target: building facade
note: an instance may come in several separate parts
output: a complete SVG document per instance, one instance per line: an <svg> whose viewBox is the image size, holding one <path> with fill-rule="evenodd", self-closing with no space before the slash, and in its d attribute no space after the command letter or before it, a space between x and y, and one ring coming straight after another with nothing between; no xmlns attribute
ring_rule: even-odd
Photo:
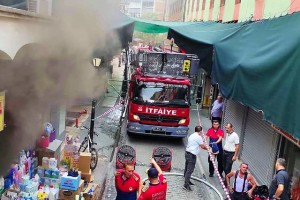
<svg viewBox="0 0 300 200"><path fill-rule="evenodd" d="M185 6L186 0L167 0L166 13L166 21L183 21L184 8Z"/></svg>
<svg viewBox="0 0 300 200"><path fill-rule="evenodd" d="M296 139L291 137L291 134L287 133L268 122L264 120L264 115L263 111L256 111L233 100L226 100L223 119L223 126L227 123L232 123L234 127L235 132L239 134L240 140L240 151L239 158L249 164L251 172L259 183L269 185L275 171L275 162L278 157L286 158L287 162L287 166L286 168L292 180L300 175L300 143Z"/></svg>
<svg viewBox="0 0 300 200"><path fill-rule="evenodd" d="M154 3L154 12L156 16L156 20L162 21L166 21L166 6L167 0L155 0Z"/></svg>
<svg viewBox="0 0 300 200"><path fill-rule="evenodd" d="M155 1L157 0L121 0L120 5L120 10L125 14L131 17L141 18L143 15L151 13L154 13L155 7Z"/></svg>
<svg viewBox="0 0 300 200"><path fill-rule="evenodd" d="M185 21L208 21L231 22L239 22L251 20L258 20L270 18L277 17L295 12L300 11L300 0L186 0L184 17Z"/></svg>

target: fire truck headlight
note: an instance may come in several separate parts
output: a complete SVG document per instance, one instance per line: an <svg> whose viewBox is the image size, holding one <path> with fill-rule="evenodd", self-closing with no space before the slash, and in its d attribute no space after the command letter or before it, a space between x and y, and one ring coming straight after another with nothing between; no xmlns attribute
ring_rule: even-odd
<svg viewBox="0 0 300 200"><path fill-rule="evenodd" d="M133 115L133 119L138 120L139 122L140 119L138 115Z"/></svg>
<svg viewBox="0 0 300 200"><path fill-rule="evenodd" d="M186 119L182 119L177 123L180 124L184 124L186 121Z"/></svg>

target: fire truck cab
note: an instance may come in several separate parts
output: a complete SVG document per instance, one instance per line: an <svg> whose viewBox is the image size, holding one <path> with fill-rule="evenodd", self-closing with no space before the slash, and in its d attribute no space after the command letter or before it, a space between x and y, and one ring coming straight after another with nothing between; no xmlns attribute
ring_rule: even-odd
<svg viewBox="0 0 300 200"><path fill-rule="evenodd" d="M191 62L196 60L194 55L192 56L184 54L174 53L157 52L143 51L136 55L134 65L131 70L131 78L129 87L128 104L128 117L127 130L128 134L158 135L182 138L187 136L189 128L188 127L190 120L190 89L191 83L190 78Z"/></svg>

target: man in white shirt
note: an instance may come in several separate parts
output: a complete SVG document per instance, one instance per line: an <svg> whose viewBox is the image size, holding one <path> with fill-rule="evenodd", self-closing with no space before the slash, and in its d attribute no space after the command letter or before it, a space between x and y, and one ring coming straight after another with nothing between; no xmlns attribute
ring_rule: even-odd
<svg viewBox="0 0 300 200"><path fill-rule="evenodd" d="M203 139L201 135L202 133L202 127L200 126L196 126L195 128L195 132L189 136L185 154L185 169L184 171L185 183L183 187L183 189L187 190L188 191L192 191L190 187L190 185L194 185L191 181L190 183L190 179L195 167L197 155L198 154L200 153L200 148L207 150L205 149L207 149L204 143L203 144Z"/></svg>
<svg viewBox="0 0 300 200"><path fill-rule="evenodd" d="M233 126L231 123L227 123L225 127L226 133L225 143L223 149L223 164L225 175L225 176L231 172L233 163L237 158L237 157L239 150L239 137L235 131L234 133Z"/></svg>

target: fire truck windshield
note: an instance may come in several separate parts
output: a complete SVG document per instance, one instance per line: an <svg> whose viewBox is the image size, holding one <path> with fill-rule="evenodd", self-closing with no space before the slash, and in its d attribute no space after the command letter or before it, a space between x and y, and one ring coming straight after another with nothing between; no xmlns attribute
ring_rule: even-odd
<svg viewBox="0 0 300 200"><path fill-rule="evenodd" d="M135 102L158 105L164 104L162 105L184 106L189 105L189 88L187 85L169 84L160 83L148 82L143 82L145 83L141 83L135 87L135 92L134 99L133 99Z"/></svg>

